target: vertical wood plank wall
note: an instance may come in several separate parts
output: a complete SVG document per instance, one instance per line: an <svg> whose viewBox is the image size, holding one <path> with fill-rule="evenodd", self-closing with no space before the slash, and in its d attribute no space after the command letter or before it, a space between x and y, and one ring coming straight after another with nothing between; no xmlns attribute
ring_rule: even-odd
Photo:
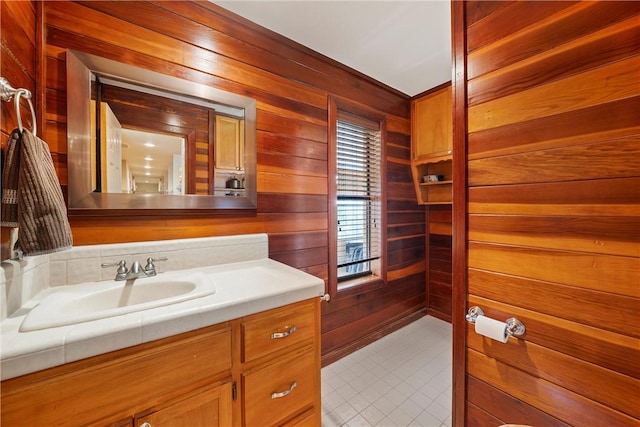
<svg viewBox="0 0 640 427"><path fill-rule="evenodd" d="M369 106L383 113L387 123L387 224L388 284L383 287L323 304L323 354L336 351L386 325L424 309L424 245L425 225L424 208L417 205L410 175L409 98L314 52L232 14L209 2L148 1L134 2L81 2L54 1L41 3L44 10L43 27L45 42L42 67L46 74L45 108L41 109L44 138L49 144L63 189L67 184L65 49L69 48L158 71L245 95L257 100L258 213L247 217L126 219L71 218L75 245L253 233L269 233L271 257L325 279L328 275L327 122L328 95L334 95ZM15 41L17 50L24 42L32 48L24 54L35 64L32 38L36 28ZM28 3L19 9L34 8ZM9 7L2 1L3 12Z"/></svg>
<svg viewBox="0 0 640 427"><path fill-rule="evenodd" d="M539 426L638 426L640 419L640 113L640 2L498 2L470 1L466 5L468 122L468 306L479 305L489 317L503 320L514 315L527 326L526 338L502 344L479 336L470 325L467 330L467 394L465 426L496 426L506 422Z"/></svg>
<svg viewBox="0 0 640 427"><path fill-rule="evenodd" d="M36 88L36 80L38 76L36 58L36 3L32 1L16 2L2 1L0 5L0 22L2 30L0 57L0 76L5 77L14 88L24 88L30 91L35 98L31 100L36 108L39 98ZM4 151L9 135L17 126L14 100L7 102L1 101L0 138L0 145ZM9 253L8 243L9 233L9 228L2 228L0 232L1 236L1 245L0 254L5 260ZM21 115L23 124L31 129L31 116L27 102L23 100L20 105L23 106Z"/></svg>

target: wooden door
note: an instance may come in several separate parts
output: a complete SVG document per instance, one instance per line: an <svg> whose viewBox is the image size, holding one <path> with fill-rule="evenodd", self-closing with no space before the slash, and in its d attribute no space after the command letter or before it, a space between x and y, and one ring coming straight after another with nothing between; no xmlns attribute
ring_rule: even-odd
<svg viewBox="0 0 640 427"><path fill-rule="evenodd" d="M458 291L454 297L454 422L456 426L497 426L508 423L542 426L637 426L640 421L640 166L640 20L639 2L469 2L454 3L455 110L454 153L467 153L454 159L454 288ZM480 336L463 320L467 307L478 304L488 316L502 321L515 315L528 329L523 339L511 339L505 344Z"/></svg>

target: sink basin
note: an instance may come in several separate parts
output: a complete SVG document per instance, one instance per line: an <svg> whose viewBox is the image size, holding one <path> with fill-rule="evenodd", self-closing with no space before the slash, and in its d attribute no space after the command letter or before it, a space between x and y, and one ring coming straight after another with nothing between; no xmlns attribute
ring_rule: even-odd
<svg viewBox="0 0 640 427"><path fill-rule="evenodd" d="M125 281L90 282L65 287L48 295L33 309L27 314L20 327L20 332L26 332L74 324L96 320L177 303L214 294L215 288L213 281L201 272L186 273L164 273L154 277Z"/></svg>

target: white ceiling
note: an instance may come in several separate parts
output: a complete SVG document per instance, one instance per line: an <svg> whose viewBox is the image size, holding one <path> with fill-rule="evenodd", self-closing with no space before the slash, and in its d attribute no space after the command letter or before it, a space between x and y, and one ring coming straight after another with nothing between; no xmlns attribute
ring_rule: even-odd
<svg viewBox="0 0 640 427"><path fill-rule="evenodd" d="M264 0L232 0L222 1L212 0L217 4L260 25L287 37L406 94L412 96L450 80L452 75L451 48L450 0L385 1L367 0L345 1L323 0L300 0L286 1Z"/></svg>

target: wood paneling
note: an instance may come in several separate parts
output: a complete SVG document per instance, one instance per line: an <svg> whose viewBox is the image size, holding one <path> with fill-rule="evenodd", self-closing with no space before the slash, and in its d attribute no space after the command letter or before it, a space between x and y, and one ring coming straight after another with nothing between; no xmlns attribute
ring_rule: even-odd
<svg viewBox="0 0 640 427"><path fill-rule="evenodd" d="M0 5L0 37L1 41L0 58L0 76L6 78L13 88L24 88L30 91L33 97L32 102L38 113L38 106L42 101L42 95L36 89L36 81L39 75L36 67L37 61L37 14L38 4L34 1L26 1L16 2L2 1ZM9 135L17 126L14 99L9 102L0 101L0 146L4 152ZM9 228L0 226L0 256L3 260L8 258L11 250L8 243L9 237ZM31 114L27 103L23 98L21 105L21 116L23 125L31 129ZM36 121L40 136L43 131L43 120L39 114Z"/></svg>
<svg viewBox="0 0 640 427"><path fill-rule="evenodd" d="M466 402L463 409L456 407L455 425L494 426L501 423L586 426L599 425L634 426L639 424L640 370L636 361L640 358L640 188L640 86L637 79L640 74L640 5L636 2L585 2L470 2L456 11L459 20L467 16L467 22L456 29L467 38L455 48L465 54L468 68L463 90L467 90L468 122L467 241L466 306L479 305L489 317L501 320L515 316L527 326L526 336L503 344L476 334L472 325L465 325L466 353L455 358L466 363ZM454 322L455 333L460 333L462 322Z"/></svg>
<svg viewBox="0 0 640 427"><path fill-rule="evenodd" d="M406 316L424 310L424 247L425 225L424 208L417 206L410 180L409 98L342 65L206 1L167 2L163 1L110 2L106 1L51 1L47 2L2 2L3 75L22 75L14 84L42 90L36 94L44 99L39 114L44 123L43 134L50 147L64 192L67 182L65 49L73 49L252 97L257 101L257 134L258 208L255 216L223 217L165 217L71 218L75 245L124 242L252 233L268 233L271 239L270 256L322 278L328 279L328 130L328 96L335 96L377 111L387 121L386 160L388 259L388 282L364 296L349 293L344 299L323 303L323 313L331 319L326 323L323 353L335 352ZM5 42L25 64L6 60ZM11 113L2 106L3 124L12 125ZM38 52L35 41L39 32L44 34L44 45ZM35 20L36 8L42 9L42 22ZM16 24L26 17L31 17L26 24ZM200 146L199 159L207 154ZM2 128L5 138L10 129ZM8 239L3 229L3 243Z"/></svg>
<svg viewBox="0 0 640 427"><path fill-rule="evenodd" d="M427 304L428 313L439 318L451 322L452 308L452 241L451 206L429 206L428 211L428 222L429 226L428 243Z"/></svg>

